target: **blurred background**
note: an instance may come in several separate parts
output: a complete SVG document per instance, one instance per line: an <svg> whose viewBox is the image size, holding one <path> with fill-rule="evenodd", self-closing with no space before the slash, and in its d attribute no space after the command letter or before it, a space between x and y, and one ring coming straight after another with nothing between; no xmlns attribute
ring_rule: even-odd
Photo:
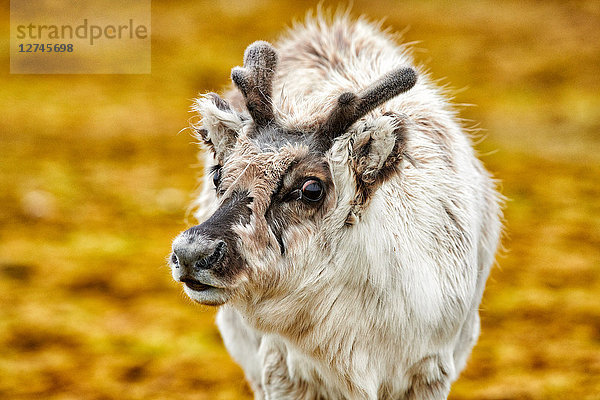
<svg viewBox="0 0 600 400"><path fill-rule="evenodd" d="M214 324L214 310L193 304L172 280L165 261L174 235L194 223L185 216L201 169L188 127L191 101L199 93L222 90L229 82L230 67L241 64L244 47L256 39L275 41L285 28L317 5L312 1L244 1L152 1L152 73L147 75L9 75L8 70L8 7L4 7L1 25L0 154L0 399L251 399L241 371L226 353ZM477 148L486 166L499 179L506 198L504 248L489 280L482 307L482 334L465 371L453 387L450 399L600 399L600 39L600 1L414 1L354 0L353 13L379 21L414 44L415 60L429 67L433 77L450 86L455 103L476 105L460 107L461 116L482 129ZM323 6L336 8L336 2L323 1Z"/></svg>

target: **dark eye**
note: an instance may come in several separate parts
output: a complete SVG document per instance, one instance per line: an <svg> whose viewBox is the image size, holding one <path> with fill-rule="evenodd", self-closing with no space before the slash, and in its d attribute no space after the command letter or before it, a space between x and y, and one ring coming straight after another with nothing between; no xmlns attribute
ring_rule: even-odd
<svg viewBox="0 0 600 400"><path fill-rule="evenodd" d="M322 184L320 181L313 179L309 179L304 182L301 190L302 194L302 199L307 201L314 202L319 201L323 197L324 191Z"/></svg>
<svg viewBox="0 0 600 400"><path fill-rule="evenodd" d="M212 166L212 171L213 183L216 189L217 186L218 188L221 178L221 173L222 167L218 165L217 165L213 167Z"/></svg>

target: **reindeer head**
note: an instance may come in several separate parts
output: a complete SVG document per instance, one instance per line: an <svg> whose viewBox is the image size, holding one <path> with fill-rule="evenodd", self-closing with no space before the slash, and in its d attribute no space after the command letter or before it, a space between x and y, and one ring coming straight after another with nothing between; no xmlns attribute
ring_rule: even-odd
<svg viewBox="0 0 600 400"><path fill-rule="evenodd" d="M384 180L399 169L405 142L403 118L398 114L385 114L362 124L356 123L378 106L413 87L416 81L416 74L412 68L399 68L388 73L359 93L347 92L340 95L330 111L315 115L310 128L285 126L278 119L272 101L273 81L278 60L276 51L268 42L254 42L244 53L244 67L233 68L231 78L244 97L247 113L235 111L229 103L212 93L199 100L196 106L203 118L197 134L212 151L215 165L211 167L217 210L201 224L182 233L175 239L170 262L174 278L184 283L185 292L194 300L204 304L219 305L229 301L246 303L285 294L301 281L313 278L333 261L335 249L333 232L354 227L356 205L363 205ZM336 170L346 171L350 179L342 179Z"/></svg>

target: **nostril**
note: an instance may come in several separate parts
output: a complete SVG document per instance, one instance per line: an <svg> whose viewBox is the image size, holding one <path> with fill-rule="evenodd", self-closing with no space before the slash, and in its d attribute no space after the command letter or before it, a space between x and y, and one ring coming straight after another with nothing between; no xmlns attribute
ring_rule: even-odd
<svg viewBox="0 0 600 400"><path fill-rule="evenodd" d="M179 261L177 255L173 252L170 259L171 262L175 268L179 268Z"/></svg>
<svg viewBox="0 0 600 400"><path fill-rule="evenodd" d="M223 241L219 241L214 250L212 254L197 261L194 266L197 269L208 269L222 260L226 252L227 248L227 244Z"/></svg>

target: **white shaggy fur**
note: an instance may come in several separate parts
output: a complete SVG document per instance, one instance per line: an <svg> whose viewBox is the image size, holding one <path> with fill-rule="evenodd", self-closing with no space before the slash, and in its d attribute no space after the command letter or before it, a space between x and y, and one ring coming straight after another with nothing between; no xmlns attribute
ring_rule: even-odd
<svg viewBox="0 0 600 400"><path fill-rule="evenodd" d="M422 72L415 87L380 106L358 122L334 142L327 155L336 192L328 212L317 222L289 226L282 238L289 245L283 258L268 246L259 246L256 238L260 216L253 216L250 225L235 227L249 271L236 284L245 294L233 298L220 308L217 321L227 349L244 370L257 399L444 399L464 366L479 333L478 309L499 239L501 229L499 199L492 180L474 154L469 138L465 135L447 101ZM413 64L405 48L397 45L374 25L340 16L330 23L318 17L292 29L277 46L280 58L273 89L273 103L278 122L291 129L313 126L314 116L332 108L340 93L365 87L390 70ZM401 119L406 131L405 151L396 173L380 184L366 203L356 203L356 165L364 165L362 176L365 180L380 169L394 147L397 122L385 113L392 112ZM203 115L203 124L219 148L235 146L223 139L224 128L243 132L246 122L235 118L203 99L195 107ZM218 204L210 178L207 173L196 217L204 222ZM357 159L361 143L372 140L371 150L363 161ZM319 57L301 52L305 42L323 50ZM240 109L239 95L229 95L231 103ZM215 163L215 156L207 151L206 166ZM265 236L265 243L272 243L272 236ZM342 47L340 41L350 41Z"/></svg>

